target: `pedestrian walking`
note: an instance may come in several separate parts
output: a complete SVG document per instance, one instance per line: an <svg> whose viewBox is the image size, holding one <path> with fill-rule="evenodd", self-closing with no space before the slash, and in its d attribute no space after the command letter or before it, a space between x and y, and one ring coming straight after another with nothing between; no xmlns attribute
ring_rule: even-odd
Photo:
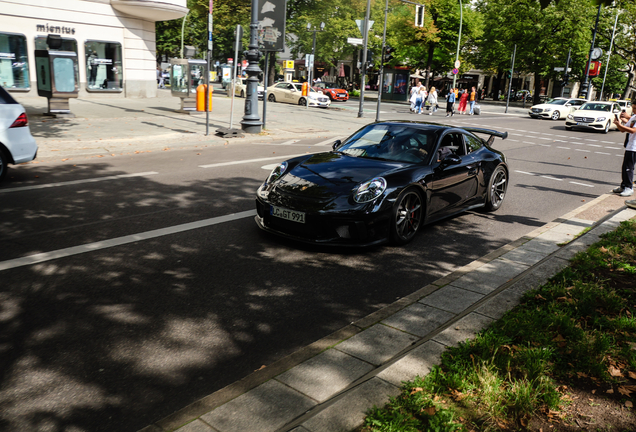
<svg viewBox="0 0 636 432"><path fill-rule="evenodd" d="M469 105L470 109L469 110L469 115L473 115L474 113L474 107L477 93L475 88L474 85L471 89L471 91L469 97Z"/></svg>
<svg viewBox="0 0 636 432"><path fill-rule="evenodd" d="M421 87L421 83L418 78L416 82L415 86L412 87L410 91L410 96L409 100L411 105L410 108L411 112L415 112L415 106L420 87Z"/></svg>
<svg viewBox="0 0 636 432"><path fill-rule="evenodd" d="M422 107L424 107L428 94L427 90L425 86L421 86L418 93L418 97L416 102L417 108L416 106L417 114L422 114Z"/></svg>
<svg viewBox="0 0 636 432"><path fill-rule="evenodd" d="M157 67L157 76L158 88L163 89L165 88L165 84L164 80L163 73L160 67Z"/></svg>
<svg viewBox="0 0 636 432"><path fill-rule="evenodd" d="M624 144L625 150L621 171L621 176L622 180L620 186L611 191L623 197L629 197L633 194L634 168L636 164L636 115L629 116L626 112L623 112L614 119L614 123L617 127L619 131L627 133ZM636 102L635 99L632 103Z"/></svg>
<svg viewBox="0 0 636 432"><path fill-rule="evenodd" d="M468 93L466 90L462 89L460 92L459 96L459 100L458 111L460 114L466 114L467 105L468 97Z"/></svg>
<svg viewBox="0 0 636 432"><path fill-rule="evenodd" d="M438 96L435 87L431 87L428 96L428 103L430 106L430 110L429 115L431 115L438 110Z"/></svg>
<svg viewBox="0 0 636 432"><path fill-rule="evenodd" d="M454 91L456 89L451 89L448 94L447 97L446 117L455 115L454 114L454 104L456 100L456 95Z"/></svg>

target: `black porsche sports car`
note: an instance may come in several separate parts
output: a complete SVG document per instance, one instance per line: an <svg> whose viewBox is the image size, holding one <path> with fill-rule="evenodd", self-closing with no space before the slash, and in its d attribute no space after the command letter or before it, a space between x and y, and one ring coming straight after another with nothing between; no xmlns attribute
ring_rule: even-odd
<svg viewBox="0 0 636 432"><path fill-rule="evenodd" d="M309 243L366 246L390 241L395 244L405 244L413 238L420 226L473 208L484 207L490 211L496 210L502 205L507 189L509 173L504 154L490 147L495 137L506 138L507 132L468 127L460 128L431 123L403 121L384 121L367 125L342 142L335 141L332 151L297 157L280 163L257 190L256 204L257 210L256 222L264 231ZM480 138L476 134L489 136L487 140Z"/></svg>

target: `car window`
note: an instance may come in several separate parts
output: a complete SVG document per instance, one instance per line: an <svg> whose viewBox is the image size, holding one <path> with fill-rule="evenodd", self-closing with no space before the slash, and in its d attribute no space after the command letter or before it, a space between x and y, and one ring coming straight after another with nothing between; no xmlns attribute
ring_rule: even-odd
<svg viewBox="0 0 636 432"><path fill-rule="evenodd" d="M18 104L18 103L4 88L0 87L0 104Z"/></svg>
<svg viewBox="0 0 636 432"><path fill-rule="evenodd" d="M438 160L441 160L449 154L453 154L457 156L462 156L466 154L462 134L456 133L449 133L442 138L442 141L438 150Z"/></svg>
<svg viewBox="0 0 636 432"><path fill-rule="evenodd" d="M464 136L467 147L468 153L478 150L483 146L483 141L477 137L469 134L464 135Z"/></svg>
<svg viewBox="0 0 636 432"><path fill-rule="evenodd" d="M419 163L429 163L434 148L435 140L434 134L430 131L420 129L402 125L369 125L359 131L347 140L337 151L355 157L378 159L398 162Z"/></svg>
<svg viewBox="0 0 636 432"><path fill-rule="evenodd" d="M573 106L581 106L587 101L583 100L575 99L568 102Z"/></svg>
<svg viewBox="0 0 636 432"><path fill-rule="evenodd" d="M588 102L581 109L583 110L590 111L599 111L610 112L611 110L611 105L607 104L592 103Z"/></svg>
<svg viewBox="0 0 636 432"><path fill-rule="evenodd" d="M279 83L281 84L277 84L276 87L277 88L283 89L287 89L288 85L287 83Z"/></svg>
<svg viewBox="0 0 636 432"><path fill-rule="evenodd" d="M559 105L565 105L568 101L565 99L549 99L544 103L548 104Z"/></svg>

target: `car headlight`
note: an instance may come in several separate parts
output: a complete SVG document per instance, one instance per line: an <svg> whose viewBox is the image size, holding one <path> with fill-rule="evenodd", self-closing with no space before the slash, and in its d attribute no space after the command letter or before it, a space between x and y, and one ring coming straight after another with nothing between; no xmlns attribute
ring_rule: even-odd
<svg viewBox="0 0 636 432"><path fill-rule="evenodd" d="M265 182L267 184L271 183L281 178L286 171L288 166L287 162L283 162L279 164L273 169Z"/></svg>
<svg viewBox="0 0 636 432"><path fill-rule="evenodd" d="M568 114L567 117L568 119L573 120L573 115L572 114Z"/></svg>
<svg viewBox="0 0 636 432"><path fill-rule="evenodd" d="M606 117L600 117L596 119L597 122L601 122L606 120Z"/></svg>
<svg viewBox="0 0 636 432"><path fill-rule="evenodd" d="M359 203L363 203L371 201L382 195L386 189L387 183L385 179L381 177L377 177L370 180L359 185L356 189L353 197L355 202Z"/></svg>
<svg viewBox="0 0 636 432"><path fill-rule="evenodd" d="M548 108L544 109L545 112L549 112L552 111L552 108Z"/></svg>

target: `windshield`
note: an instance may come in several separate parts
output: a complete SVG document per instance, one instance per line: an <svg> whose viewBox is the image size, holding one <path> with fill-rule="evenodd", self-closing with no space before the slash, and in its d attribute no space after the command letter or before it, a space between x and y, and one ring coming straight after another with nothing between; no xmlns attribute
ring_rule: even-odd
<svg viewBox="0 0 636 432"><path fill-rule="evenodd" d="M581 110L592 111L597 111L610 112L611 110L611 106L610 104L588 103L587 103L582 106Z"/></svg>
<svg viewBox="0 0 636 432"><path fill-rule="evenodd" d="M419 163L429 163L435 144L435 137L434 132L403 125L383 125L369 125L359 131L348 139L337 151L353 157L376 159L398 162Z"/></svg>
<svg viewBox="0 0 636 432"><path fill-rule="evenodd" d="M564 104L568 101L565 99L550 99L545 102L547 104L562 105L566 105Z"/></svg>

